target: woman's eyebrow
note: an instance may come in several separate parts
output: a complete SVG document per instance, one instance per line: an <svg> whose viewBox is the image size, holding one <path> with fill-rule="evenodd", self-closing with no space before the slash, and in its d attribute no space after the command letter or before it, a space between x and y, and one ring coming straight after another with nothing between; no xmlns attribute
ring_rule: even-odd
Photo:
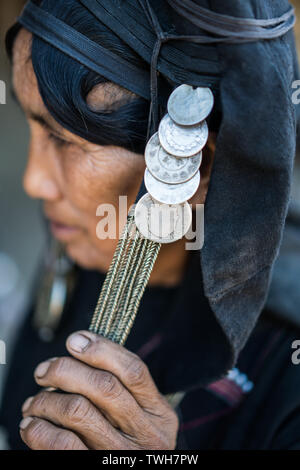
<svg viewBox="0 0 300 470"><path fill-rule="evenodd" d="M30 111L29 110L26 114L28 118L29 119L34 121L38 123L45 129L52 132L59 134L58 130L53 127L45 118L45 117L40 114Z"/></svg>
<svg viewBox="0 0 300 470"><path fill-rule="evenodd" d="M25 113L28 118L37 122L44 128L48 130L56 133L59 134L59 131L52 126L45 118L45 117L40 114L30 111L24 110L20 102L13 86L10 88L10 92L13 99L18 105Z"/></svg>
<svg viewBox="0 0 300 470"><path fill-rule="evenodd" d="M43 115L33 112L30 111L26 113L28 119L32 120L40 124L44 129L50 133L55 135L62 140L67 143L72 144L73 142L67 139L58 129L51 125Z"/></svg>
<svg viewBox="0 0 300 470"><path fill-rule="evenodd" d="M55 134L60 138L66 142L71 144L72 142L70 140L66 139L64 135L56 128L49 122L47 120L42 114L39 114L35 112L24 110L20 102L13 86L10 87L10 92L13 99L18 105L22 110L24 112L28 119L32 120L38 123L45 129L49 132Z"/></svg>

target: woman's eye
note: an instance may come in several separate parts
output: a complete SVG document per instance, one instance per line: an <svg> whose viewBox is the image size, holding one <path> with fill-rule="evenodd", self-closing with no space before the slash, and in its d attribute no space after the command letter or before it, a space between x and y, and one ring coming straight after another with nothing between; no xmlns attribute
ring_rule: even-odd
<svg viewBox="0 0 300 470"><path fill-rule="evenodd" d="M70 143L62 139L56 135L51 133L48 134L50 140L54 141L55 144L59 147L70 145Z"/></svg>

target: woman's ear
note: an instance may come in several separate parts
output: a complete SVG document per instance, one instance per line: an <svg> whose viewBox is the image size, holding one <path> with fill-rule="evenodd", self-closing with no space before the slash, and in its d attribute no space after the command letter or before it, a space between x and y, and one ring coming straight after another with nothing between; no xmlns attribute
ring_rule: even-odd
<svg viewBox="0 0 300 470"><path fill-rule="evenodd" d="M206 145L203 150L203 157L200 169L201 179L199 187L197 191L193 197L189 201L193 208L195 208L196 204L204 204L206 199L212 170L214 160L216 144L216 140L217 134L215 133L210 133L208 141Z"/></svg>

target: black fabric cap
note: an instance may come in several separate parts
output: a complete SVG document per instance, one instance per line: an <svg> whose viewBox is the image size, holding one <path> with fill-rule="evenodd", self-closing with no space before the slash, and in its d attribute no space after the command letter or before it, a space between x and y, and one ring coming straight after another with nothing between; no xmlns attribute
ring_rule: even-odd
<svg viewBox="0 0 300 470"><path fill-rule="evenodd" d="M218 319L231 341L235 358L245 343L265 303L274 261L278 254L288 207L296 139L296 123L295 110L291 100L292 82L298 75L296 52L293 33L289 32L284 38L233 46L223 44L217 45L222 71L220 92L223 117L217 141L215 160L205 210L205 242L201 255L205 292ZM280 0L260 2L254 0L230 3L217 0L211 0L210 7L217 12L250 18L268 18L281 15L288 10L288 2Z"/></svg>

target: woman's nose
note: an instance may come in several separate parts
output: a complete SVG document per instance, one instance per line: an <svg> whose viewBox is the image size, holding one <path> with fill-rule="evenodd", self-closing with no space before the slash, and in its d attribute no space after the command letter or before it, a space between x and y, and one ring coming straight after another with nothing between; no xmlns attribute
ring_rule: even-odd
<svg viewBox="0 0 300 470"><path fill-rule="evenodd" d="M56 180L54 168L53 155L51 149L47 150L48 147L38 142L36 138L32 137L30 142L28 160L23 179L23 185L26 193L32 198L53 201L59 199L61 195L58 184Z"/></svg>

